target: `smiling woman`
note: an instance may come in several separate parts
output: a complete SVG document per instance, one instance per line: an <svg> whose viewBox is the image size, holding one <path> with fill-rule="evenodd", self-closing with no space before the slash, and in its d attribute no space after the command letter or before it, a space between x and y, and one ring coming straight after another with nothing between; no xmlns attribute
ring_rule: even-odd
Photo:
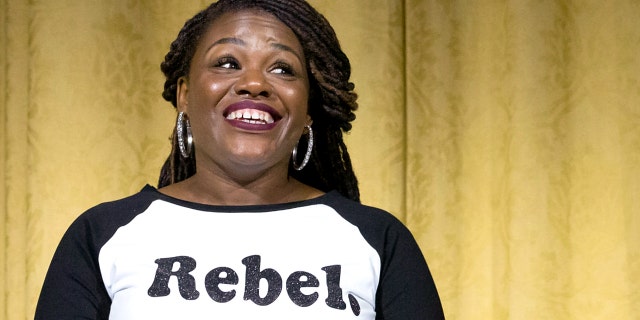
<svg viewBox="0 0 640 320"><path fill-rule="evenodd" d="M210 25L207 32L203 34L191 60L188 73L178 79L177 102L178 111L188 115L194 140L196 171L192 178L168 186L161 191L174 197L207 204L257 204L286 202L310 199L320 195L321 191L299 183L294 179L288 179L289 159L305 127L311 125L312 121L308 113L309 84L303 50L294 33L274 16L255 10L223 14ZM274 120L268 124L260 122L260 114ZM274 187L282 192L271 192ZM229 120L232 111L236 116Z"/></svg>
<svg viewBox="0 0 640 320"><path fill-rule="evenodd" d="M284 133L281 127L291 130L298 130L297 136L282 135L279 141L290 143L298 141L302 130L306 133L316 129L315 144L306 170L292 170L289 166L287 175L296 178L285 187L293 187L297 180L324 192L337 190L348 198L359 200L357 181L352 169L349 154L343 141L342 133L350 130L355 116L353 112L357 107L353 84L349 80L351 63L342 51L333 30L326 20L305 2L294 1L290 3L265 1L264 3L223 2L203 11L187 22L174 42L162 66L167 79L163 96L182 112L184 105L179 105L180 88L188 89L188 84L195 81L194 76L207 77L199 82L210 81L215 74L215 84L223 85L238 80L233 89L244 95L270 96L270 100L306 99L295 103L295 107L307 108L310 119L295 128L287 111L285 119L276 131L270 133ZM197 155L187 158L180 156L174 151L163 169L159 185L163 186L183 180L196 172L198 162L208 160ZM268 48L259 57L254 55L258 44ZM179 150L178 137L174 139L174 150ZM216 85L209 90L225 90ZM256 25L248 24L252 15ZM242 148L249 145L241 144L233 147ZM242 9L251 9L245 13L239 14ZM256 34L261 34L263 39L257 38ZM301 147L308 143L303 139ZM245 183L254 179L242 179ZM193 39L202 39L198 44ZM288 153L279 153L283 158ZM247 199L243 198L241 202L246 204ZM195 117L189 112L188 117ZM248 135L244 137L259 138Z"/></svg>
<svg viewBox="0 0 640 320"><path fill-rule="evenodd" d="M58 246L44 283L36 311L36 319L203 319L212 317L230 319L443 319L443 313L436 287L418 245L407 228L388 212L360 204L358 184L341 134L350 130L357 105L349 62L327 20L303 0L223 0L213 4L186 22L161 66L166 78L163 97L174 105L178 113L170 155L162 169L158 189L149 186L127 198L97 206L82 214L70 227Z"/></svg>

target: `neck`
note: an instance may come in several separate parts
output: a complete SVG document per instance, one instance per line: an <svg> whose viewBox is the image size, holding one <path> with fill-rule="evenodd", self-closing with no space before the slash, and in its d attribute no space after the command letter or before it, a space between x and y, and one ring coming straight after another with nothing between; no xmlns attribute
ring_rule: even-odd
<svg viewBox="0 0 640 320"><path fill-rule="evenodd" d="M244 172L242 177L232 177L207 170L199 167L197 173L189 179L162 189L161 192L177 198L193 202L214 205L257 205L283 203L310 199L322 195L321 191L306 185L288 176L288 172L275 172L267 171L259 175L250 175Z"/></svg>

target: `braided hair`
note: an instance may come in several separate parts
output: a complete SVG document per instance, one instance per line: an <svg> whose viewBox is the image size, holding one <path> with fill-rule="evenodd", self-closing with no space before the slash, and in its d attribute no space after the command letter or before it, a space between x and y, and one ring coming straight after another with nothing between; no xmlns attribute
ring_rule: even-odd
<svg viewBox="0 0 640 320"><path fill-rule="evenodd" d="M306 60L310 86L309 103L309 114L313 121L312 126L314 133L314 148L309 162L303 171L296 171L289 165L289 176L323 191L336 190L347 198L359 201L358 183L342 135L352 129L351 121L355 120L354 112L357 108L357 96L354 91L354 84L349 81L351 70L350 62L341 48L335 32L327 20L304 0L221 0L214 3L187 21L170 47L161 68L166 77L162 97L177 107L177 84L179 78L188 75L190 63L200 39L215 20L223 14L245 10L258 10L273 15L291 29L301 43ZM161 171L159 182L159 188L183 180L194 174L196 169L194 151L189 158L182 158L178 147L175 129L172 138L172 151Z"/></svg>

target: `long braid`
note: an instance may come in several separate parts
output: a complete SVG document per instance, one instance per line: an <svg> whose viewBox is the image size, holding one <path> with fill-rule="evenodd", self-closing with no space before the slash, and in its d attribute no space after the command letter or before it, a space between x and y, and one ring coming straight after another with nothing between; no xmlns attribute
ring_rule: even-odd
<svg viewBox="0 0 640 320"><path fill-rule="evenodd" d="M190 61L194 54L200 38L204 33L209 23L206 18L207 16L207 11L203 10L186 22L175 40L171 43L170 50L166 55L164 60L161 64L161 71L165 74L166 78L162 95L164 99L172 103L173 107L177 107L177 89L178 79L189 74ZM162 167L158 183L158 187L163 187L184 180L196 173L195 156L195 151L193 151L189 158L183 158L179 151L177 135L176 129L174 128L171 138L172 149L170 154Z"/></svg>
<svg viewBox="0 0 640 320"><path fill-rule="evenodd" d="M165 186L184 180L196 173L195 161L190 159L195 159L195 150L191 150L190 158L183 158L179 150L178 141L176 134L176 130L174 128L171 140L172 146L171 152L169 156L162 167L158 185L160 187Z"/></svg>
<svg viewBox="0 0 640 320"><path fill-rule="evenodd" d="M310 83L309 113L313 121L315 142L311 160L303 171L294 171L290 165L289 174L302 182L324 191L335 189L346 197L359 201L359 193L358 184L342 134L351 130L351 123L355 118L354 112L357 108L357 95L353 91L355 86L349 80L352 66L341 48L335 32L326 19L304 0L222 0L212 4L185 23L177 38L171 45L170 50L161 66L166 78L163 97L176 107L176 96L177 82L179 78L188 75L190 62L200 38L215 19L225 13L251 9L256 9L272 14L290 28L298 38L302 46L307 63ZM184 180L195 173L195 161L193 156L185 160L180 156L174 132L171 153L161 172L159 187Z"/></svg>

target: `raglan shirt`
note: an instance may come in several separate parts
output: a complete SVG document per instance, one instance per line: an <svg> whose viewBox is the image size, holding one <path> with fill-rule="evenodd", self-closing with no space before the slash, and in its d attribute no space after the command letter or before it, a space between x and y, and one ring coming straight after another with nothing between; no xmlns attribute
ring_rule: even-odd
<svg viewBox="0 0 640 320"><path fill-rule="evenodd" d="M184 201L167 196L146 185L139 193L124 199L99 205L79 216L65 233L53 257L38 302L35 319L350 319L384 319L389 320L444 319L442 309L435 285L418 245L406 227L389 213L348 200L335 191L311 200L273 205L239 206L211 206Z"/></svg>

